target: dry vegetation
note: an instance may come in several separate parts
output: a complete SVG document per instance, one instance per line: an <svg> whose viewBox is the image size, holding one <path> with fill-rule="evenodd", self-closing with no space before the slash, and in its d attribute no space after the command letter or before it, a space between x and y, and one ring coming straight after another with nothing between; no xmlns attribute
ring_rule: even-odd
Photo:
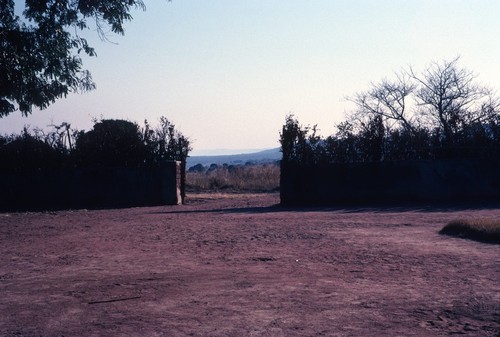
<svg viewBox="0 0 500 337"><path fill-rule="evenodd" d="M440 234L444 234L484 242L500 244L500 219L492 220L494 219L459 219L449 222L440 232Z"/></svg>
<svg viewBox="0 0 500 337"><path fill-rule="evenodd" d="M186 179L187 192L217 191L234 192L270 192L279 190L280 168L278 164L263 164L261 165L245 165L231 166L233 165L213 166L206 171L198 172L187 172Z"/></svg>

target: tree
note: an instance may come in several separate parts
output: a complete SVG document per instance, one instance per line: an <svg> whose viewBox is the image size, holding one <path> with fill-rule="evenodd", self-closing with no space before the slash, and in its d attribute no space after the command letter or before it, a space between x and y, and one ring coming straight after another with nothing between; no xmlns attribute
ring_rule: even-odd
<svg viewBox="0 0 500 337"><path fill-rule="evenodd" d="M433 62L419 76L410 68L409 73L418 85L415 95L418 105L421 109L421 114L436 129L444 144L448 146L456 145L460 133L476 123L484 123L499 113L500 106L491 89L485 86L475 83L476 76L473 72L458 66L459 57L449 61Z"/></svg>
<svg viewBox="0 0 500 337"><path fill-rule="evenodd" d="M325 155L328 156L328 160L332 162L353 162L358 160L357 141L358 137L354 132L354 128L353 124L349 121L345 121L340 123L336 126L337 130L336 134L330 136L325 139Z"/></svg>
<svg viewBox="0 0 500 337"><path fill-rule="evenodd" d="M0 0L0 118L18 110L26 116L32 112L33 107L46 108L58 99L66 96L70 92L80 92L92 90L95 86L90 73L84 69L80 55L96 56L95 50L79 35L80 31L89 28L89 22L94 21L100 38L105 38L108 25L113 33L124 34L123 22L132 20L130 13L131 8L146 9L143 0L25 0L25 9L20 17L14 13L14 0Z"/></svg>
<svg viewBox="0 0 500 337"><path fill-rule="evenodd" d="M92 130L85 132L81 132L77 139L75 148L77 161L78 166L137 166L144 163L147 149L143 141L139 126L135 123L123 120L102 120L95 123Z"/></svg>
<svg viewBox="0 0 500 337"><path fill-rule="evenodd" d="M384 145L385 133L385 129L381 115L372 116L368 122L363 124L363 129L358 136L359 140L359 147L363 154L363 161L380 161L383 159L384 153L383 149Z"/></svg>
<svg viewBox="0 0 500 337"><path fill-rule="evenodd" d="M394 81L385 79L376 84L372 84L369 90L355 94L352 98L347 98L356 104L356 109L349 118L357 128L367 123L376 116L381 116L390 130L401 129L402 133L412 137L420 137L422 128L427 128L433 132L441 144L446 147L455 146L469 133L479 125L492 124L496 119L500 111L500 102L491 89L486 86L476 83L476 75L472 72L459 66L459 57L450 61L436 62L430 63L423 72L417 73L411 67L396 74Z"/></svg>
<svg viewBox="0 0 500 337"><path fill-rule="evenodd" d="M175 125L169 121L166 117L162 116L159 121L160 125L156 129L152 129L146 119L143 131L143 142L147 149L147 157L146 161L150 164L157 165L166 160L175 160L181 162L181 193L183 201L185 197L186 177L186 163L189 152L192 150L189 138L184 136L182 133L175 129Z"/></svg>
<svg viewBox="0 0 500 337"><path fill-rule="evenodd" d="M282 158L284 162L305 162L305 154L307 151L307 136L309 132L309 127L302 127L299 123L297 119L292 115L288 115L286 118L285 124L282 129L280 136L281 150L283 154Z"/></svg>
<svg viewBox="0 0 500 337"><path fill-rule="evenodd" d="M379 83L375 84L367 91L358 93L353 97L347 97L348 100L356 104L358 116L354 117L360 119L364 119L365 115L369 120L380 116L385 121L393 122L405 129L411 132L415 132L415 128L411 120L411 116L408 107L407 97L413 93L416 87L410 80L409 76L404 73L396 74L396 79L392 81L385 79Z"/></svg>
<svg viewBox="0 0 500 337"><path fill-rule="evenodd" d="M166 160L174 160L181 161L184 165L189 153L192 149L190 145L190 140L174 127L176 126L165 117L163 115L159 120L159 126L153 130L146 119L143 131L144 142L147 148L150 157L148 160L152 163L159 163Z"/></svg>

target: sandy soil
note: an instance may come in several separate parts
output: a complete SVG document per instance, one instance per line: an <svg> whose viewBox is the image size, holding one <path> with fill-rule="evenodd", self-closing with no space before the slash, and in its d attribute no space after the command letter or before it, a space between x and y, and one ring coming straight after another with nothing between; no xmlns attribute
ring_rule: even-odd
<svg viewBox="0 0 500 337"><path fill-rule="evenodd" d="M455 334L466 336L498 336L500 327L500 247L436 234L449 220L461 217L500 217L500 210L484 209L467 210L425 209L329 209L323 208L289 209L277 207L279 196L275 194L261 195L191 195L187 205L111 210L0 214L0 335L5 336L447 336Z"/></svg>

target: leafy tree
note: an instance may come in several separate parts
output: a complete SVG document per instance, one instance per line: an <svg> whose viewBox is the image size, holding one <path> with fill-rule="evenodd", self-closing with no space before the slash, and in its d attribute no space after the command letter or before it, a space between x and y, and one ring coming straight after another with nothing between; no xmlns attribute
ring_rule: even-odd
<svg viewBox="0 0 500 337"><path fill-rule="evenodd" d="M325 143L325 153L328 161L337 162L348 162L357 161L358 155L357 144L357 137L354 132L352 123L348 121L344 121L337 125L337 133L326 138Z"/></svg>
<svg viewBox="0 0 500 337"><path fill-rule="evenodd" d="M358 136L358 141L360 150L363 154L363 161L380 161L383 159L384 151L385 129L383 122L382 116L376 115L372 117L367 123L362 125L363 129Z"/></svg>
<svg viewBox="0 0 500 337"><path fill-rule="evenodd" d="M76 141L75 155L79 166L137 166L144 163L146 155L146 147L143 141L139 126L135 123L123 120L102 120L95 123L92 130L85 132L81 132Z"/></svg>
<svg viewBox="0 0 500 337"><path fill-rule="evenodd" d="M427 159L435 159L435 154L432 149L432 145L433 135L428 129L419 127L421 128L416 128L411 132L408 130L399 128L387 130L387 134L384 143L385 150L384 155L384 160L393 161Z"/></svg>
<svg viewBox="0 0 500 337"><path fill-rule="evenodd" d="M166 117L162 116L159 121L159 126L153 130L146 119L143 131L144 138L144 142L148 150L149 156L149 162L156 163L166 160L176 160L185 163L188 154L191 150L189 138L186 137L176 129L174 124L167 119Z"/></svg>
<svg viewBox="0 0 500 337"><path fill-rule="evenodd" d="M79 32L90 27L88 22L95 22L100 38L104 38L108 25L113 33L124 34L124 22L132 19L130 12L132 8L145 8L143 0L27 0L21 17L14 13L14 0L0 0L0 117L8 115L19 109L24 116L32 112L33 107L46 108L60 98L64 97L70 92L80 92L94 89L95 85L89 72L84 69L80 55L96 56L95 50L88 44L87 40L79 36Z"/></svg>
<svg viewBox="0 0 500 337"><path fill-rule="evenodd" d="M312 136L309 134L312 129L308 126L304 127L299 124L297 119L292 115L288 115L284 126L280 135L281 150L283 154L283 161L294 161L304 163L309 161L311 152L311 145L310 138L315 143L320 139L315 136L316 127L314 127Z"/></svg>

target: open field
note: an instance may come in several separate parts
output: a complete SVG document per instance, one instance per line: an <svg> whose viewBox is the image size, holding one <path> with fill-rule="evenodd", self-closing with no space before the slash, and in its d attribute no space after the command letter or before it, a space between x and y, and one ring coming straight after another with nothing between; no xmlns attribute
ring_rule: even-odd
<svg viewBox="0 0 500 337"><path fill-rule="evenodd" d="M390 208L376 209L280 208L278 194L251 195L200 194L188 196L187 205L108 210L37 213L0 214L0 336L447 336L455 333L464 336L497 336L500 330L500 246L440 235L438 231L447 223L456 218L500 218L500 210L490 209L463 210Z"/></svg>
<svg viewBox="0 0 500 337"><path fill-rule="evenodd" d="M253 193L274 192L279 191L280 185L280 166L275 163L270 164L229 166L219 166L212 170L207 170L200 172L187 172L186 177L186 188L189 193L201 193L205 191L218 191L248 193Z"/></svg>

